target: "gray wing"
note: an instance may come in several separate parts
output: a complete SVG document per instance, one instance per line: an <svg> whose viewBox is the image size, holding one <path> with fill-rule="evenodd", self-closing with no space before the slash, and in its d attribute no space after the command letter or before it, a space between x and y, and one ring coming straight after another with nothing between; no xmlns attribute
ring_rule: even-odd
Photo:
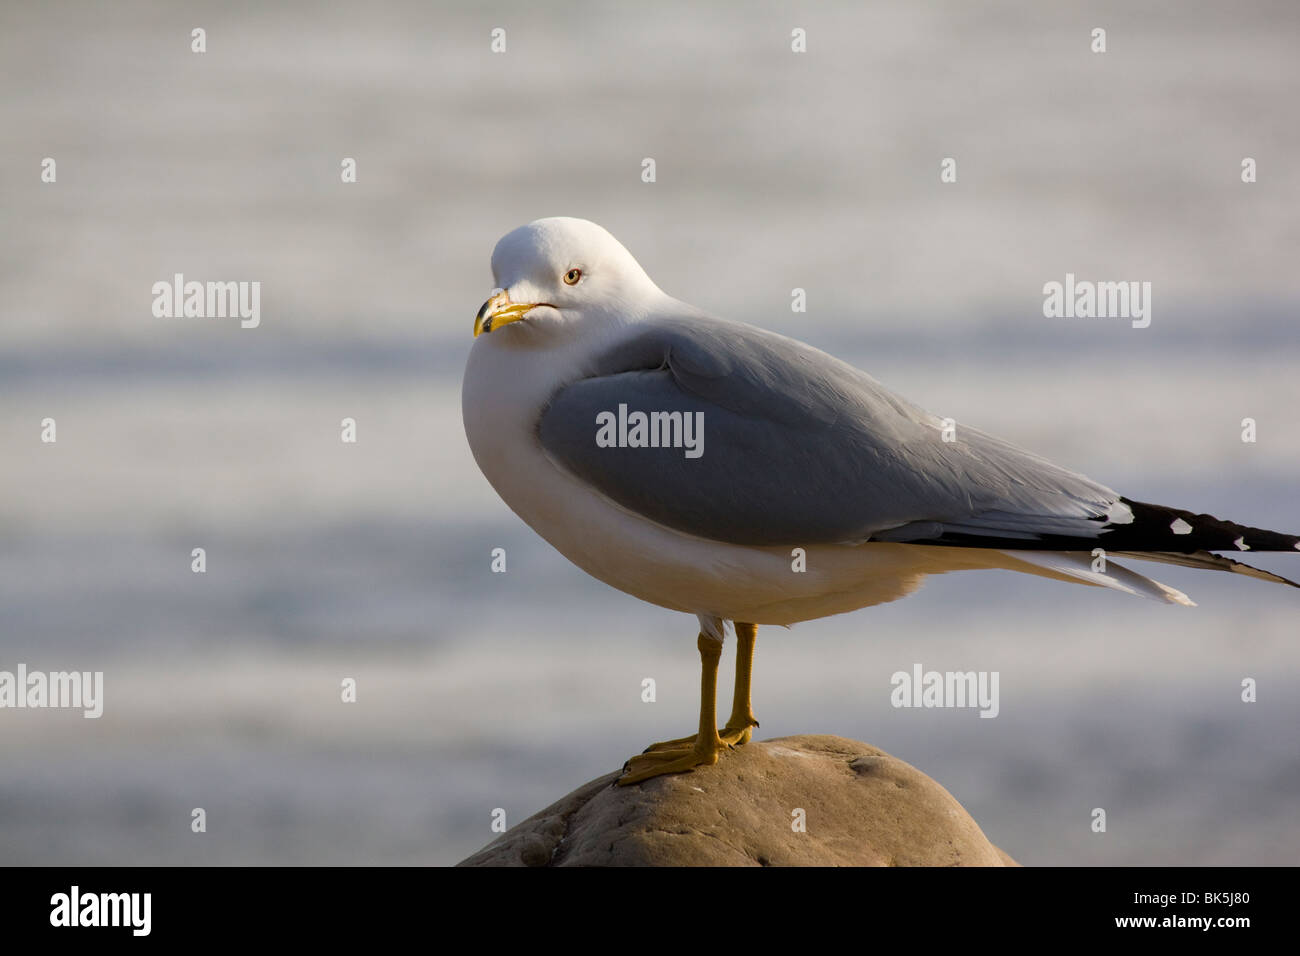
<svg viewBox="0 0 1300 956"><path fill-rule="evenodd" d="M1119 496L1108 488L970 427L957 426L954 441L943 441L942 420L896 396L866 374L808 345L749 326L701 316L648 322L642 331L597 358L585 377L558 390L540 416L536 430L543 448L555 462L623 507L673 529L733 544L771 545L888 540L994 544L1097 536ZM621 404L627 412L702 414L702 455L689 458L682 447L602 447L597 444L599 415L618 412ZM672 417L664 416L653 436L670 445Z"/></svg>

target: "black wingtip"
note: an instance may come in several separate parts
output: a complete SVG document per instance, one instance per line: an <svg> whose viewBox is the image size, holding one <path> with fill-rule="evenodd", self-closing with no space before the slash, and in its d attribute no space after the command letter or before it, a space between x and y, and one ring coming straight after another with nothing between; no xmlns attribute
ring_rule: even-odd
<svg viewBox="0 0 1300 956"><path fill-rule="evenodd" d="M1257 551L1280 552L1300 552L1300 537L1242 525L1219 519L1207 514L1197 514L1179 509L1121 498L1120 502L1129 507L1133 514L1133 522L1126 524L1112 525L1103 532L1101 542L1108 550L1180 552L1219 551L1240 552Z"/></svg>

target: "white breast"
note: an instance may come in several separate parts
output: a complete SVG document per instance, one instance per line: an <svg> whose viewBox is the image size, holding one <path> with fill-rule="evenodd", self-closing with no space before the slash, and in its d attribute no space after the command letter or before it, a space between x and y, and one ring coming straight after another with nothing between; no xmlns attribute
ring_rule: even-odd
<svg viewBox="0 0 1300 956"><path fill-rule="evenodd" d="M574 342L560 348L526 348L528 329L507 329L477 337L471 350L462 390L463 419L469 444L481 471L510 508L563 555L591 575L638 598L670 609L762 624L788 624L893 600L914 590L926 574L972 566L988 566L986 555L977 563L953 549L887 544L808 546L805 571L794 571L792 548L738 546L698 538L663 527L622 508L555 465L544 452L535 434L538 417L559 383L575 380L593 343Z"/></svg>

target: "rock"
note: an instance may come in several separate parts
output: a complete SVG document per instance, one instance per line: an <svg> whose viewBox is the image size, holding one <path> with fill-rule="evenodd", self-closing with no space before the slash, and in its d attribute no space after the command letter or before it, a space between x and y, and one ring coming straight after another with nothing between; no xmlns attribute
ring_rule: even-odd
<svg viewBox="0 0 1300 956"><path fill-rule="evenodd" d="M1018 866L1014 860L991 844L968 813L943 787L910 765L866 744L836 736L800 735L747 744L723 755L718 764L686 774L658 777L630 787L616 787L617 772L591 781L518 825L463 862L460 866L756 866ZM806 831L796 831L797 810L803 810Z"/></svg>

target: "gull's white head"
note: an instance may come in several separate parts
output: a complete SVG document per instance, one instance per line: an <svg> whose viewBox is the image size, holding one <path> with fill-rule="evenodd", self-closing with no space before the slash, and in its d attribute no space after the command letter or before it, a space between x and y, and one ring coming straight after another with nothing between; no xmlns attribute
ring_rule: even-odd
<svg viewBox="0 0 1300 956"><path fill-rule="evenodd" d="M634 318L664 296L625 247L601 226L583 219L559 217L538 220L513 230L497 243L491 261L496 290L480 309L474 325L474 335L498 331L509 324L520 323L535 335L581 323ZM523 328L511 330L511 334L522 332Z"/></svg>

